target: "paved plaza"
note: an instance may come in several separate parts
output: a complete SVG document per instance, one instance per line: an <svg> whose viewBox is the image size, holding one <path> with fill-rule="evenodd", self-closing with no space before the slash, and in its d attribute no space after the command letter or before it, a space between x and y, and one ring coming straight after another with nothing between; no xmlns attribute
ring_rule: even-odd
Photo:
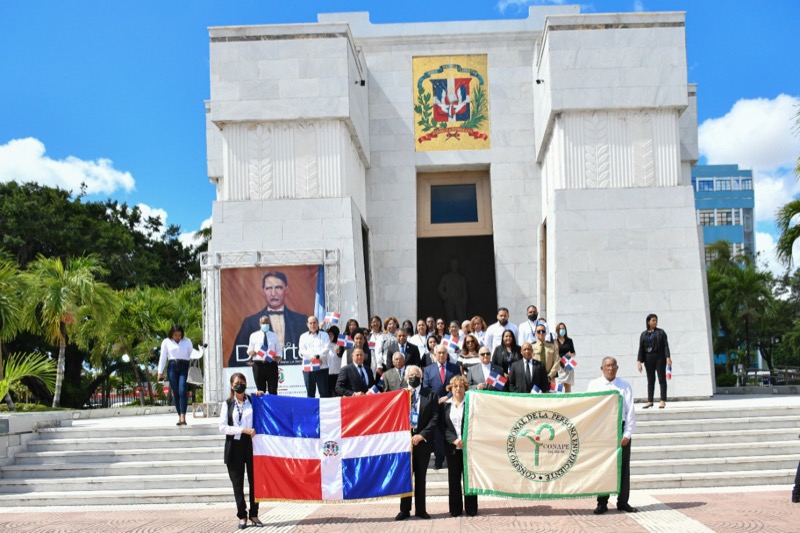
<svg viewBox="0 0 800 533"><path fill-rule="evenodd" d="M400 523L394 521L399 506L397 499L346 504L316 504L272 503L262 504L260 517L268 527L247 529L251 531L344 532L440 532L457 531L622 533L627 532L701 533L710 532L796 532L800 523L800 504L790 503L790 486L717 489L687 489L632 492L631 503L641 511L636 514L624 514L613 509L613 497L609 512L600 516L593 515L594 499L545 501L528 501L481 497L478 517L451 518L448 513L446 497L430 497L427 505L432 520L411 519ZM0 531L16 532L221 532L238 531L232 495L225 494L231 502L215 504L135 505L130 506L22 508L5 509L0 515Z"/></svg>

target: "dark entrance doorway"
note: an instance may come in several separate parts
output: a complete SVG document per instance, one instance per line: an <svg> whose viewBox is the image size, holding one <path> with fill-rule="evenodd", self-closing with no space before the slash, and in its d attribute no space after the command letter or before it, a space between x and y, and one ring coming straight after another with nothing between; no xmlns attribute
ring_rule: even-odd
<svg viewBox="0 0 800 533"><path fill-rule="evenodd" d="M496 314L497 302L493 239L492 235L482 236L427 238L419 238L417 242L417 267L418 273L417 318L432 316L449 320L456 319L460 322L477 314L490 324ZM442 278L451 271L451 261L454 257L458 260L458 272L465 278L467 287L466 316L451 317L446 315L445 305L439 294L438 288Z"/></svg>

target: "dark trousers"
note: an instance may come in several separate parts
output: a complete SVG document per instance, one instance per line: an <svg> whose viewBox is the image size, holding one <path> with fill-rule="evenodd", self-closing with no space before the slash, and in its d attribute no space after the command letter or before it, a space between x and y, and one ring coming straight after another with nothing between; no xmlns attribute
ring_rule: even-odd
<svg viewBox="0 0 800 533"><path fill-rule="evenodd" d="M419 515L426 512L426 476L431 454L431 449L428 443L423 442L413 447L412 456L412 469L414 477L414 499L415 513ZM405 512L410 514L412 499L410 496L401 498L400 505L400 511Z"/></svg>
<svg viewBox="0 0 800 533"><path fill-rule="evenodd" d="M329 374L328 379L328 385L329 397L335 397L339 395L335 392L336 387L336 383L338 379L338 374Z"/></svg>
<svg viewBox="0 0 800 533"><path fill-rule="evenodd" d="M667 401L666 359L666 357L656 354L646 354L645 365L647 378L648 398L648 402L652 403L654 398L655 380L657 373L660 390L660 399L663 403Z"/></svg>
<svg viewBox="0 0 800 533"><path fill-rule="evenodd" d="M249 518L254 518L258 517L258 509L259 505L255 500L254 490L253 463L253 452L252 441L249 436L242 435L241 439L231 441L231 446L228 459L227 468L232 485L237 508L237 517L240 519L248 518L247 507L245 502L243 489L245 469L246 469L249 486L249 495L250 509Z"/></svg>
<svg viewBox="0 0 800 533"><path fill-rule="evenodd" d="M329 370L325 369L303 373L308 398L315 398L317 389L318 389L320 398L328 398L330 395L328 386Z"/></svg>
<svg viewBox="0 0 800 533"><path fill-rule="evenodd" d="M278 364L273 362L268 362L254 361L252 369L255 383L257 390L268 393L277 396L279 371Z"/></svg>
<svg viewBox="0 0 800 533"><path fill-rule="evenodd" d="M476 515L478 510L478 497L465 495L462 503L462 481L464 472L463 463L463 450L456 449L455 453L446 457L447 461L449 494L449 511L451 515L456 516L461 514L465 508L467 515L472 516Z"/></svg>
<svg viewBox="0 0 800 533"><path fill-rule="evenodd" d="M617 498L617 506L628 504L630 489L630 462L632 439L627 445L622 447L622 463L621 474L620 491ZM609 495L605 495L603 496L597 496L597 504L607 505L609 500Z"/></svg>
<svg viewBox="0 0 800 533"><path fill-rule="evenodd" d="M190 363L189 360L170 360L167 366L167 375L170 386L170 391L173 397L176 410L178 415L185 415L188 407L188 393L187 380Z"/></svg>
<svg viewBox="0 0 800 533"><path fill-rule="evenodd" d="M435 430L434 437L434 447L435 465L440 468L443 464L445 459L445 436L443 431L440 426L437 426ZM442 415L440 412L440 418Z"/></svg>
<svg viewBox="0 0 800 533"><path fill-rule="evenodd" d="M796 472L795 481L792 493L792 501L796 502L800 502L800 463L798 463L798 467Z"/></svg>

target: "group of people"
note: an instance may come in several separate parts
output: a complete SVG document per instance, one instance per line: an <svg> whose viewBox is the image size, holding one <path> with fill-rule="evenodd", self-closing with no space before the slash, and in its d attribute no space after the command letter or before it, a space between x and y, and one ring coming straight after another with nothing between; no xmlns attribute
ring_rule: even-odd
<svg viewBox="0 0 800 533"><path fill-rule="evenodd" d="M575 355L575 347L564 323L557 323L554 333L538 314L536 306L527 307L527 320L517 326L509 321L508 308L498 308L497 321L489 327L479 315L461 324L432 319L419 320L413 330L410 321L403 326L394 316L384 320L374 315L363 330L355 319L348 320L343 329L347 342L342 346L338 325L322 330L316 316L308 316L306 323L307 331L300 335L298 346L304 361L304 376L308 397L353 396L404 389L409 391L411 402L412 471L415 479L414 498L416 516L428 520L425 504L426 473L432 454L435 469L441 469L447 460L450 514L474 516L478 511L477 497L462 495L463 457L464 397L469 388L502 390L516 393L549 392L551 388L571 392L575 374L568 363ZM219 430L227 436L225 457L236 498L240 528L246 527L248 519L258 526L258 505L252 497L252 409L245 393L245 377L238 372L231 377L231 398L223 404ZM631 384L616 377L618 366L614 358L606 357L601 364L602 377L591 382L587 391L618 390L623 397L622 482L616 508L626 512L637 512L628 504L631 437L635 427ZM641 334L638 362L647 368L649 401L651 407L656 373L662 384L662 408L666 398L666 381L661 379L665 367L671 364L666 334L656 327L657 317L648 314L646 331ZM267 316L250 346L272 347ZM268 374L265 379L254 367L257 394L277 392L269 382L278 377ZM396 520L410 518L412 497L403 497ZM248 513L242 490L245 469L251 486L250 509ZM608 496L600 496L594 513L607 512Z"/></svg>

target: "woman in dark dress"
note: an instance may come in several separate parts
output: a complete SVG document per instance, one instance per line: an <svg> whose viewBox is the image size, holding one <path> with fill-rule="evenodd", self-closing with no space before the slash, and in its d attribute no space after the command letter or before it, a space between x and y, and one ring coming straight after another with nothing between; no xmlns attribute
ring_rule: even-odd
<svg viewBox="0 0 800 533"><path fill-rule="evenodd" d="M502 367L505 376L507 376L511 365L522 357L520 347L517 343L514 333L510 330L504 330L501 344L494 351L492 358L492 363Z"/></svg>

